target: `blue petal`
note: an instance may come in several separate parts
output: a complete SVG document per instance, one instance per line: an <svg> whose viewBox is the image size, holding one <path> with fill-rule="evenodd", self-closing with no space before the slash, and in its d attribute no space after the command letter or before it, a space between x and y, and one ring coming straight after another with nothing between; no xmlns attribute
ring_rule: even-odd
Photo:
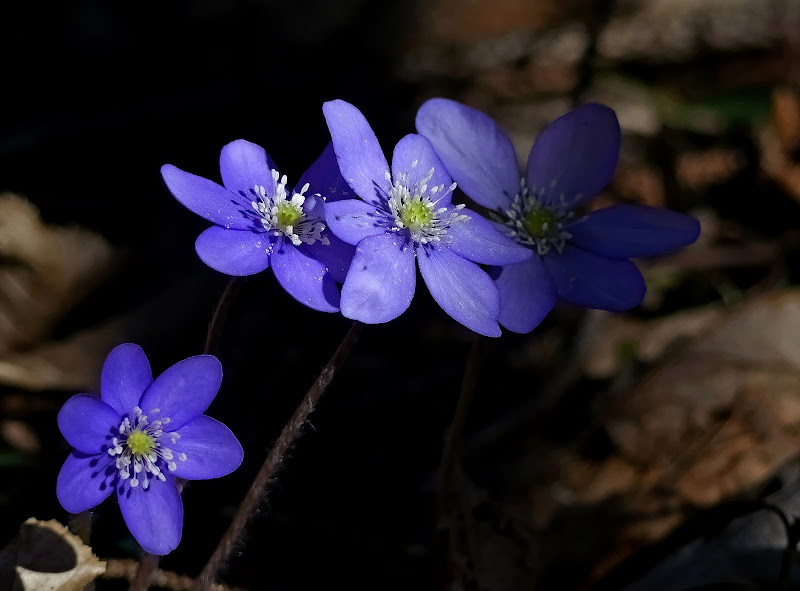
<svg viewBox="0 0 800 591"><path fill-rule="evenodd" d="M327 270L325 264L305 254L284 239L281 244L274 249L272 257L272 267L277 280L288 293L299 302L315 310L326 312L337 312L339 308L339 293L331 275Z"/></svg>
<svg viewBox="0 0 800 591"><path fill-rule="evenodd" d="M169 472L174 476L191 480L211 479L225 476L238 468L243 459L243 450L238 440L228 427L212 418L203 415L192 420L180 429L180 439L169 447L173 453L177 469ZM186 460L182 461L177 457L179 453L186 453Z"/></svg>
<svg viewBox="0 0 800 591"><path fill-rule="evenodd" d="M264 149L256 144L240 139L229 143L223 147L220 157L220 170L224 186L232 192L242 197L245 204L250 203L254 198L254 189L256 185L263 186L268 195L274 195L276 191L276 184L270 171L276 168Z"/></svg>
<svg viewBox="0 0 800 591"><path fill-rule="evenodd" d="M174 478L168 475L165 482L151 477L147 490L141 486L131 487L128 479L118 486L118 499L123 517L128 528L143 550L155 555L166 555L177 547L181 540L183 516L183 504Z"/></svg>
<svg viewBox="0 0 800 591"><path fill-rule="evenodd" d="M171 421L168 425L168 430L174 431L203 413L214 399L220 387L222 378L222 367L217 359L210 355L198 355L181 361L170 367L155 379L143 396L140 407L150 420L168 417Z"/></svg>
<svg viewBox="0 0 800 591"><path fill-rule="evenodd" d="M595 211L566 228L572 235L572 241L584 249L609 258L624 259L662 255L679 249L692 243L699 237L700 225L696 219L686 215L660 208L622 204Z"/></svg>
<svg viewBox="0 0 800 591"><path fill-rule="evenodd" d="M122 418L121 414L100 399L86 394L78 394L67 400L58 413L57 420L60 431L70 445L81 452L88 454L95 454L105 451L110 444L113 434L117 434Z"/></svg>
<svg viewBox="0 0 800 591"><path fill-rule="evenodd" d="M88 455L74 450L63 465L58 475L56 483L56 492L59 502L66 511L76 514L98 505L112 493L118 478L118 471L114 465L115 460L106 453Z"/></svg>
<svg viewBox="0 0 800 591"><path fill-rule="evenodd" d="M387 322L397 317L407 309L414 295L416 278L415 257L413 249L404 234L393 232L369 237L362 240L357 246L355 255L342 288L341 301L341 311L345 317L371 324Z"/></svg>
<svg viewBox="0 0 800 591"><path fill-rule="evenodd" d="M598 194L611 181L618 159L621 135L619 124L613 110L603 105L592 103L574 109L551 123L538 135L528 158L526 177L529 188L542 191L545 204L557 205L562 204L570 208L582 201Z"/></svg>
<svg viewBox="0 0 800 591"><path fill-rule="evenodd" d="M501 325L514 332L525 334L537 327L554 306L556 299L556 288L539 255L519 264L503 266L496 280L501 300L501 312L498 320Z"/></svg>
<svg viewBox="0 0 800 591"><path fill-rule="evenodd" d="M337 201L343 199L351 199L356 197L355 193L345 180L340 171L332 143L331 141L318 158L301 177L296 186L296 191L299 192L305 184L309 183L309 190L306 194L319 194L328 202Z"/></svg>
<svg viewBox="0 0 800 591"><path fill-rule="evenodd" d="M352 105L342 100L335 100L324 103L323 112L329 129L340 170L344 178L357 195L366 201L377 203L386 200L391 184L388 178L389 168L376 136L360 111Z"/></svg>
<svg viewBox="0 0 800 591"><path fill-rule="evenodd" d="M167 186L171 192L180 203L196 214L216 224L227 228L240 229L253 228L256 214L252 207L250 202L212 181L183 171L172 165L168 164L161 167L161 174Z"/></svg>
<svg viewBox="0 0 800 591"><path fill-rule="evenodd" d="M453 224L448 233L450 240L448 244L450 250L467 259L481 264L496 265L503 265L517 263L531 258L533 254L532 250L521 246L511 239L497 231L492 223L488 221L478 214L468 209L463 209L458 213L468 216L468 220Z"/></svg>
<svg viewBox="0 0 800 591"><path fill-rule="evenodd" d="M511 200L519 190L520 178L516 153L509 137L489 116L475 109L448 99L434 98L425 102L416 113L416 130L431 142L436 153L461 190L477 203L491 209L507 209Z"/></svg>
<svg viewBox="0 0 800 591"><path fill-rule="evenodd" d="M552 250L544 256L544 262L555 284L560 297L570 302L584 307L614 311L624 311L639 305L643 299L646 291L644 279L635 264L627 260L618 260L610 259L585 251L573 246L566 246L561 254Z"/></svg>
<svg viewBox="0 0 800 591"><path fill-rule="evenodd" d="M126 415L138 404L146 388L152 383L153 379L149 362L143 350L137 344L127 343L118 346L110 352L104 363L101 376L101 400L112 407L121 415Z"/></svg>
<svg viewBox="0 0 800 591"><path fill-rule="evenodd" d="M341 240L337 237L329 230L325 230L322 235L328 239L329 244L326 245L318 241L311 245L301 245L300 250L325 265L334 281L341 284L345 279L355 252L355 247Z"/></svg>
<svg viewBox="0 0 800 591"><path fill-rule="evenodd" d="M325 204L326 220L329 228L335 235L348 244L355 245L365 238L384 233L388 230L387 214L377 208L372 204L358 199L351 199Z"/></svg>
<svg viewBox="0 0 800 591"><path fill-rule="evenodd" d="M500 299L497 287L488 275L475 264L444 248L418 249L418 261L421 274L432 296L447 314L466 327L480 334L491 337L497 337L502 334L497 321L500 310Z"/></svg>
<svg viewBox="0 0 800 591"><path fill-rule="evenodd" d="M244 276L258 273L269 267L270 259L268 252L271 246L269 235L265 232L254 232L247 230L231 230L217 226L213 226L202 233L197 239L195 245L196 252L202 261L213 269L232 276Z"/></svg>
<svg viewBox="0 0 800 591"><path fill-rule="evenodd" d="M453 181L444 166L436 155L429 141L420 135L410 134L400 140L395 147L392 160L392 174L395 184L399 181L409 189L412 195L420 191L422 185L426 186L425 192L432 202L436 203L440 207L447 206L451 201L453 192L449 190ZM433 188L437 188L437 192L431 192Z"/></svg>

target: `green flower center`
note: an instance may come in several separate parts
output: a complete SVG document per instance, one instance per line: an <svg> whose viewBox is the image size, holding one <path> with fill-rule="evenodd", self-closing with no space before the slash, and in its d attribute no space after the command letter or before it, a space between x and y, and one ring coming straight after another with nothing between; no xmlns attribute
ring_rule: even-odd
<svg viewBox="0 0 800 591"><path fill-rule="evenodd" d="M151 454L155 448L155 438L142 431L136 430L128 434L127 445L133 455L143 456Z"/></svg>
<svg viewBox="0 0 800 591"><path fill-rule="evenodd" d="M558 228L558 218L552 210L545 208L528 212L521 221L523 227L530 237L537 239L545 238L553 234Z"/></svg>
<svg viewBox="0 0 800 591"><path fill-rule="evenodd" d="M413 232L423 229L430 225L434 218L434 210L426 203L417 198L402 204L399 212L398 212L400 220L404 226L408 228Z"/></svg>
<svg viewBox="0 0 800 591"><path fill-rule="evenodd" d="M305 219L305 215L300 204L295 203L291 201L283 201L276 205L278 211L275 215L277 219L277 224L279 228L284 229L290 227L295 227Z"/></svg>

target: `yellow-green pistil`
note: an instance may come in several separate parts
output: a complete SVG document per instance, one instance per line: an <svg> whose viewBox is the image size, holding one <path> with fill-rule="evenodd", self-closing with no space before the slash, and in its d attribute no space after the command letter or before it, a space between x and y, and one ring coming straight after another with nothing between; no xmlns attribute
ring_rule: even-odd
<svg viewBox="0 0 800 591"><path fill-rule="evenodd" d="M282 230L290 227L294 228L305 219L305 215L300 204L290 201L281 201L277 206L277 212L275 215L277 219L277 226Z"/></svg>
<svg viewBox="0 0 800 591"><path fill-rule="evenodd" d="M127 441L127 445L133 455L142 456L151 454L155 448L155 438L142 431L136 430L129 434Z"/></svg>
<svg viewBox="0 0 800 591"><path fill-rule="evenodd" d="M542 239L551 236L557 229L558 219L554 212L546 208L531 211L526 214L521 221L524 229L532 239Z"/></svg>
<svg viewBox="0 0 800 591"><path fill-rule="evenodd" d="M434 214L433 207L428 202L424 202L416 196L415 198L402 204L399 213L400 220L404 226L410 229L413 233L428 227L434 219Z"/></svg>

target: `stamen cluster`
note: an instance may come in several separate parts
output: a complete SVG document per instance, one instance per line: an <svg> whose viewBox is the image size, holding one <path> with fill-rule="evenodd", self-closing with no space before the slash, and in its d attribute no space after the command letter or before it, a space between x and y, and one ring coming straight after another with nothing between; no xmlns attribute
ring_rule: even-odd
<svg viewBox="0 0 800 591"><path fill-rule="evenodd" d="M564 228L574 216L574 212L566 204L564 195L560 195L559 204L555 207L549 202L545 205L545 196L546 192L544 188L528 187L524 179L520 179L520 191L514 196L509 208L502 211L505 217L503 222L508 229L509 236L522 244L535 246L539 255L548 253L551 247L555 247L558 253L562 253L565 244L573 235Z"/></svg>
<svg viewBox="0 0 800 591"><path fill-rule="evenodd" d="M119 437L113 437L111 447L107 450L110 456L117 456L115 464L122 481L130 479L130 486L136 488L140 483L145 491L150 485L149 475L162 481L167 480L162 471L163 466L170 471L175 471L177 467L175 457L181 461L185 461L187 457L185 453L174 454L172 450L164 445L168 441L174 444L181 436L176 432L165 432L162 427L171 422L167 416L151 422L138 406L133 409L131 416L125 417L119 427ZM152 409L150 415L160 414L160 409Z"/></svg>
<svg viewBox="0 0 800 591"><path fill-rule="evenodd" d="M304 194L309 188L309 183L305 184L299 192L293 192L291 198L287 199L286 185L288 180L286 175L280 176L278 171L273 169L271 173L277 185L275 196L268 196L264 187L260 185L254 185L254 191L259 200L252 202L252 206L260 215L262 224L266 230L270 231L276 236L285 235L296 247L303 243L311 245L318 241L329 246L329 239L321 235L326 226L319 219L310 217L303 208L306 198Z"/></svg>

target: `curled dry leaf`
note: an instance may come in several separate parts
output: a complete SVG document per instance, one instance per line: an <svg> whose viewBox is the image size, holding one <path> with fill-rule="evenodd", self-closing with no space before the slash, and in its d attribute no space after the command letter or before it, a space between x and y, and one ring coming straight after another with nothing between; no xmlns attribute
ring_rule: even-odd
<svg viewBox="0 0 800 591"><path fill-rule="evenodd" d="M99 560L85 544L75 535L69 532L67 528L55 520L43 521L30 518L24 522L16 539L0 553L0 588L12 591L83 591L84 587L106 571L106 563Z"/></svg>

